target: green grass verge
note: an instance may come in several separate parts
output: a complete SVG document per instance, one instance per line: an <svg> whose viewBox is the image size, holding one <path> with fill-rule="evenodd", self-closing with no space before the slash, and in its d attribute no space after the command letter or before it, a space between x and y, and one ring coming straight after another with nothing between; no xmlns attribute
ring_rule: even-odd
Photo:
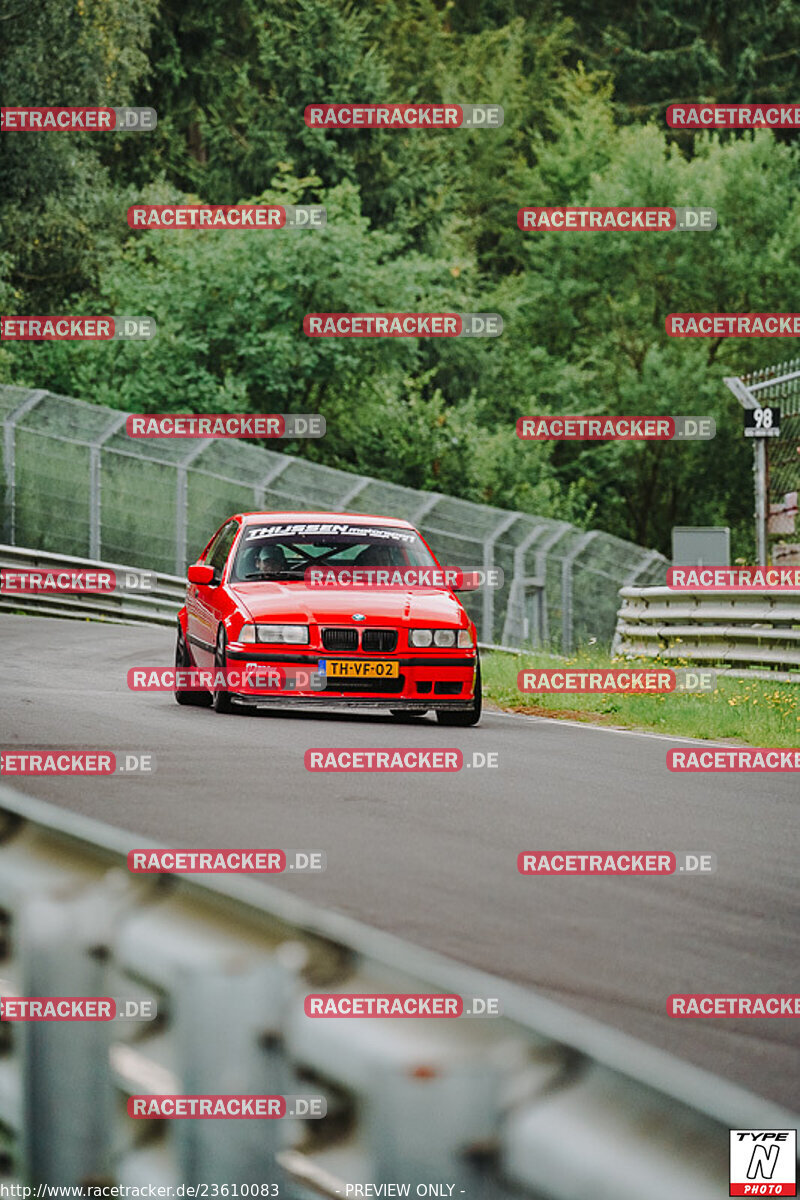
<svg viewBox="0 0 800 1200"><path fill-rule="evenodd" d="M571 666L579 669L632 666L689 666L683 662L658 663L651 660L631 660L587 652L566 660L539 651L516 654L485 652L481 655L484 699L504 709L555 718L576 720L594 724L656 731L669 735L715 740L730 740L753 746L792 748L800 746L800 686L792 683L774 683L768 680L717 677L718 687L713 693L646 695L570 694L528 694L518 691L517 676L521 668Z"/></svg>

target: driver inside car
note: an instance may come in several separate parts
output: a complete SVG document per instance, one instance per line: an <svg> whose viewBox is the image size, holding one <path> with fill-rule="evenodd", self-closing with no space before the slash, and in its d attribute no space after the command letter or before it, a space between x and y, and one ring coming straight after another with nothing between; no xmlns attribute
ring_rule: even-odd
<svg viewBox="0 0 800 1200"><path fill-rule="evenodd" d="M284 572L288 569L285 553L282 547L278 545L265 545L259 549L256 559L256 570L265 577L278 573Z"/></svg>

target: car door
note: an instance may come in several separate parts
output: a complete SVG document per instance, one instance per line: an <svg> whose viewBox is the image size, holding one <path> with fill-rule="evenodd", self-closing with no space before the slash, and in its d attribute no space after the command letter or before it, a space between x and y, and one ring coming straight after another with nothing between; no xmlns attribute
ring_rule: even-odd
<svg viewBox="0 0 800 1200"><path fill-rule="evenodd" d="M214 578L209 585L190 585L187 602L188 634L193 656L198 667L208 667L213 665L217 631L222 609L223 591L220 585L226 562L239 528L237 520L230 520L223 525L207 548L202 561L214 569Z"/></svg>

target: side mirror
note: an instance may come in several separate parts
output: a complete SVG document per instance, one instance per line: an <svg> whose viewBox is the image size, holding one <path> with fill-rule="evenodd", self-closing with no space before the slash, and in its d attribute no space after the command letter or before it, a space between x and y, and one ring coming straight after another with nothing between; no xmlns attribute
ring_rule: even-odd
<svg viewBox="0 0 800 1200"><path fill-rule="evenodd" d="M214 578L214 570L209 564L199 562L189 566L187 573L187 577L189 582L194 584L205 585L211 584Z"/></svg>

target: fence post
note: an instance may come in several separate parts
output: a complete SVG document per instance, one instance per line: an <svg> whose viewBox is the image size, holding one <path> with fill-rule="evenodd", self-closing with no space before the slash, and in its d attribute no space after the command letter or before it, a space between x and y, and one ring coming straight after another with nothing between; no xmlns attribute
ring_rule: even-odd
<svg viewBox="0 0 800 1200"><path fill-rule="evenodd" d="M537 576L543 579L543 603L541 609L541 644L546 647L549 643L549 614L547 600L547 554L552 547L574 528L567 522L559 522L557 528L536 552L536 562L535 571Z"/></svg>
<svg viewBox="0 0 800 1200"><path fill-rule="evenodd" d="M360 476L355 483L349 487L337 503L338 503L342 512L347 511L347 507L368 485L372 480L368 477Z"/></svg>
<svg viewBox="0 0 800 1200"><path fill-rule="evenodd" d="M543 523L534 526L514 551L514 570L508 593L504 623L500 641L506 646L514 636L513 623L516 613L520 612L521 620L519 625L520 633L520 641L526 640L525 622L526 618L526 597L525 554L527 550L541 535L548 527ZM531 638L532 644L537 645L539 640Z"/></svg>
<svg viewBox="0 0 800 1200"><path fill-rule="evenodd" d="M482 601L482 641L494 643L494 589L488 585L488 572L494 567L494 554L495 546L500 536L505 532L520 518L521 514L514 512L505 516L494 529L484 545L483 558L483 568L487 575L487 581L484 585Z"/></svg>
<svg viewBox="0 0 800 1200"><path fill-rule="evenodd" d="M10 412L4 420L4 468L6 495L6 515L4 539L7 544L15 545L16 523L16 426L20 418L32 409L42 398L48 394L46 390L36 390Z"/></svg>
<svg viewBox="0 0 800 1200"><path fill-rule="evenodd" d="M586 546L599 535L599 531L593 531L583 534L565 557L562 564L562 653L571 655L574 645L573 586L573 572L576 559Z"/></svg>
<svg viewBox="0 0 800 1200"><path fill-rule="evenodd" d="M97 560L101 559L101 493L102 489L101 468L102 464L101 451L106 442L126 423L127 413L116 414L98 439L90 444L90 502L89 525L89 558Z"/></svg>
<svg viewBox="0 0 800 1200"><path fill-rule="evenodd" d="M267 473L258 485L254 489L254 501L257 509L263 509L265 502L265 494L268 486L276 479L292 464L297 460L292 456L283 456L283 459L273 466Z"/></svg>
<svg viewBox="0 0 800 1200"><path fill-rule="evenodd" d="M212 444L212 439L201 439L192 445L188 453L176 466L176 541L175 574L181 576L185 574L187 563L187 526L188 522L187 501L187 471L190 464L206 449Z"/></svg>

